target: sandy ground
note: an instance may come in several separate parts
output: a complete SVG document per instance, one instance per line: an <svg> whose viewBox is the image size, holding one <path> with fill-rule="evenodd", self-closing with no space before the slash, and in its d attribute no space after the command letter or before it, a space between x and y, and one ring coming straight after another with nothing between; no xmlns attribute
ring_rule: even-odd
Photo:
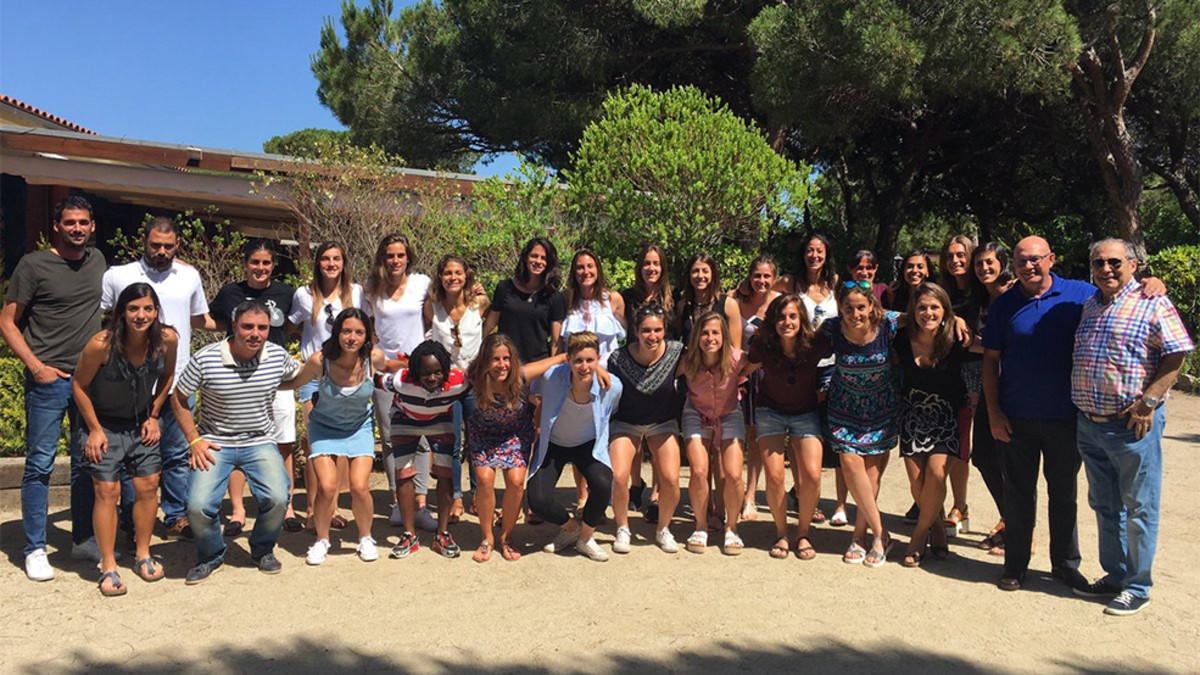
<svg viewBox="0 0 1200 675"><path fill-rule="evenodd" d="M748 548L742 556L663 554L648 541L653 531L636 518L634 553L598 565L576 555L554 556L538 550L553 534L547 525L517 529L526 555L517 563L442 559L425 548L411 559L360 563L348 541L319 569L303 565L308 534L285 535L281 542L282 575L268 578L250 566L245 535L235 540L225 568L199 587L184 586L182 576L195 555L190 543L155 541L154 552L164 557L170 578L151 586L124 572L131 591L123 598L105 599L95 590L95 570L68 559L67 513L55 513L50 542L57 579L34 584L22 576L19 513L0 513L2 545L8 563L0 566L0 672L162 671L219 672L314 672L336 670L611 672L630 669L660 671L807 670L865 672L1200 672L1200 572L1191 566L1200 554L1200 397L1177 396L1169 405L1161 529L1152 604L1140 616L1118 619L1102 615L1100 603L1080 600L1049 579L1045 528L1038 529L1037 552L1025 591L1005 594L994 587L1001 561L971 546L982 537L973 533L954 541L952 558L912 571L892 562L877 571L840 562L850 533L823 525L816 533L817 560L772 560L767 554L772 532L765 512L742 529ZM885 477L881 500L894 532L905 538L909 530L898 517L910 503L904 473L897 461ZM1080 473L1080 535L1086 575L1098 576L1095 521L1085 502L1086 481ZM971 474L972 529L987 530L997 516L977 475ZM474 522L454 527L467 552L479 541ZM375 533L394 541L397 532L380 517ZM675 530L681 542L691 528L681 517ZM832 496L832 473L826 472L824 495ZM609 524L600 540L607 546L613 535ZM376 492L382 514L386 487Z"/></svg>

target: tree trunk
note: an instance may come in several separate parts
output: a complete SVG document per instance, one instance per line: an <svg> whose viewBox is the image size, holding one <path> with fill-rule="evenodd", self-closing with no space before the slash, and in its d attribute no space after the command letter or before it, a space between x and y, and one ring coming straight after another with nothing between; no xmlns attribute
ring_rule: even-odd
<svg viewBox="0 0 1200 675"><path fill-rule="evenodd" d="M1092 150L1101 172L1111 213L1120 237L1138 245L1143 245L1138 216L1138 207L1143 188L1142 171L1131 136L1125 123L1124 108L1134 82L1144 66L1153 47L1156 27L1156 12L1151 8L1147 10L1146 25L1134 63L1127 68L1117 35L1117 14L1111 10L1107 27L1111 76L1107 74L1094 45L1088 46L1070 68L1082 108L1085 126Z"/></svg>

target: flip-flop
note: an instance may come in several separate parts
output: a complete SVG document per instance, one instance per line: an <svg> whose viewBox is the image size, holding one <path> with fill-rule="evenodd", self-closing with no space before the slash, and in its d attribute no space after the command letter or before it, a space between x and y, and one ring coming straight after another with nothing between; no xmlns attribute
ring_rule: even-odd
<svg viewBox="0 0 1200 675"><path fill-rule="evenodd" d="M866 554L862 561L863 565L870 568L876 568L881 567L886 563L888 554L894 543L889 535L884 541L882 552L877 552L874 548Z"/></svg>
<svg viewBox="0 0 1200 675"><path fill-rule="evenodd" d="M98 582L98 586L103 596L108 597L116 597L125 595L128 589L122 582L118 573L115 569L107 572L103 572L100 577ZM105 589L104 583L107 579L113 583L108 590Z"/></svg>
<svg viewBox="0 0 1200 675"><path fill-rule="evenodd" d="M480 563L487 562L490 558L492 551L492 545L488 540L483 540L479 545L476 551L472 556L472 558L475 562Z"/></svg>
<svg viewBox="0 0 1200 675"><path fill-rule="evenodd" d="M133 568L134 573L145 582L151 583L162 579L165 575L157 560L152 557L147 557L135 561Z"/></svg>
<svg viewBox="0 0 1200 675"><path fill-rule="evenodd" d="M805 536L797 538L795 554L798 559L806 561L814 559L816 556L816 550L808 536ZM808 543L807 547L802 547L801 542Z"/></svg>
<svg viewBox="0 0 1200 675"><path fill-rule="evenodd" d="M787 537L780 537L771 548L769 552L769 557L776 559L786 559L790 552L787 545ZM782 542L782 547L780 544Z"/></svg>
<svg viewBox="0 0 1200 675"><path fill-rule="evenodd" d="M515 561L521 558L521 554L506 542L502 541L500 545L500 552L503 559L507 561Z"/></svg>

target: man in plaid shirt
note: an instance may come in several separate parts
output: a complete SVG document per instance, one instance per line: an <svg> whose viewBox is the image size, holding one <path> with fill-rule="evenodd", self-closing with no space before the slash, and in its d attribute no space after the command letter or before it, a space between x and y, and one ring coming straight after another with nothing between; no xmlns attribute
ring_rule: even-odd
<svg viewBox="0 0 1200 675"><path fill-rule="evenodd" d="M1132 246L1121 239L1107 239L1091 245L1090 256L1093 280L1099 291L1084 303L1075 341L1071 397L1078 409L1078 444L1089 483L1089 502L1098 517L1100 563L1107 575L1075 592L1084 597L1112 598L1104 613L1118 616L1133 615L1149 602L1152 563L1156 547L1162 467L1161 440L1165 422L1164 401L1187 354L1194 346L1176 309L1167 297L1144 297L1136 279L1137 257Z"/></svg>

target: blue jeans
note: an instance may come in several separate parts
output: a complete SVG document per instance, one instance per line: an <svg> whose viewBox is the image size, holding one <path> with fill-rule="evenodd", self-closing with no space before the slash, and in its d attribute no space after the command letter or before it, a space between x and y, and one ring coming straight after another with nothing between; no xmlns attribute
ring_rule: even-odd
<svg viewBox="0 0 1200 675"><path fill-rule="evenodd" d="M189 450L187 440L177 422L169 401L160 414L160 450L162 455L161 490L160 504L166 525L170 527L177 520L188 515L188 502L192 472L189 466ZM194 396L188 399L188 407L194 411L195 400Z"/></svg>
<svg viewBox="0 0 1200 675"><path fill-rule="evenodd" d="M70 505L73 543L81 543L94 535L92 519L94 503L94 488L90 477L81 469L82 445L78 442L76 429L83 428L73 401L71 379L58 378L49 384L37 384L26 370L24 388L27 449L21 488L22 521L26 539L25 555L46 547L46 528L49 504L49 484L64 415L68 418L70 430L68 441L70 456Z"/></svg>
<svg viewBox="0 0 1200 675"><path fill-rule="evenodd" d="M223 445L220 449L211 452L215 463L206 471L192 471L187 514L195 535L199 563L222 563L226 549L219 521L220 508L227 486L230 473L236 468L244 473L259 510L250 538L251 555L255 559L272 552L281 531L288 503L289 479L283 460L274 441L250 446Z"/></svg>
<svg viewBox="0 0 1200 675"><path fill-rule="evenodd" d="M1161 440L1165 424L1165 405L1155 411L1152 429L1141 439L1137 439L1133 431L1125 428L1125 420L1096 424L1079 415L1078 444L1089 483L1088 500L1097 517L1100 563L1106 574L1104 580L1123 588L1138 597L1147 598L1152 585L1151 570L1157 542L1162 471Z"/></svg>
<svg viewBox="0 0 1200 675"><path fill-rule="evenodd" d="M452 468L453 490L455 499L461 498L463 494L462 485L462 460L465 455L464 448L465 439L464 423L474 412L476 408L476 399L472 392L453 405L453 424L455 432L455 451ZM475 472L469 471L469 478L470 490L474 490L476 486Z"/></svg>

